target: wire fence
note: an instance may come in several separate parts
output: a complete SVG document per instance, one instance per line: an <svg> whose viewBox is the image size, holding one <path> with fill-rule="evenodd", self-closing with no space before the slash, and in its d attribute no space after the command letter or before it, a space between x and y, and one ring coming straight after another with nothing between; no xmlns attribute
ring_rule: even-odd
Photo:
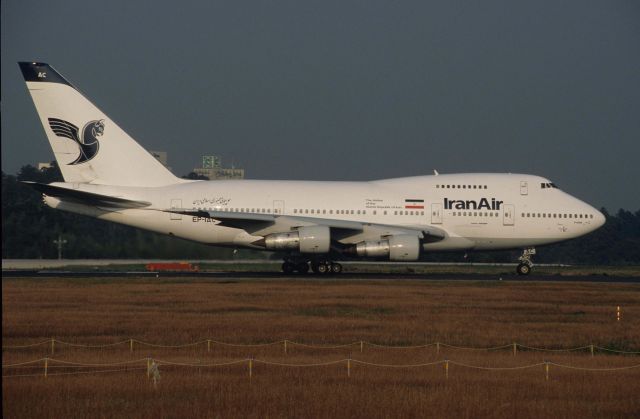
<svg viewBox="0 0 640 419"><path fill-rule="evenodd" d="M488 347L478 347L460 346L439 342L427 343L420 345L385 345L362 340L344 344L307 344L286 339L277 341L261 343L232 343L209 339L204 339L199 341L182 344L176 344L170 345L147 342L133 338L106 344L83 344L64 341L54 338L30 344L16 345L2 345L2 351L19 350L40 347L46 347L51 355L55 354L56 348L67 347L93 349L102 349L128 346L131 353L135 348L157 348L176 349L203 346L209 353L214 346L242 348L257 348L282 345L285 355L291 347L297 347L325 350L348 348L359 348L361 354L368 347L381 349L398 350L429 348L435 348L437 353L442 349L449 349L471 351L486 351L511 350L514 356L519 351L560 352L590 352L592 356L598 352L628 355L640 355L640 351L625 350L604 347L593 344L570 348L547 348L530 346L515 342L503 345Z"/></svg>
<svg viewBox="0 0 640 419"><path fill-rule="evenodd" d="M347 358L317 363L290 363L276 362L263 359L247 358L215 363L201 363L178 362L149 358L106 363L86 363L45 357L17 363L2 364L3 378L37 377L68 376L72 375L132 372L145 371L147 376L156 386L160 378L160 367L167 366L189 368L209 368L245 365L250 379L254 374L254 365L259 364L289 368L305 368L338 365L345 365L347 378L352 376L352 365L360 365L366 367L404 369L443 366L445 379L450 377L450 366L487 371L505 371L522 370L543 367L545 379L549 380L551 367L575 371L596 372L619 372L640 369L640 364L614 367L583 367L547 361L515 366L483 366L470 364L447 359L424 363L410 364L386 364L370 362L353 358ZM56 372L56 368L78 368L78 370ZM34 372L37 368L41 372Z"/></svg>

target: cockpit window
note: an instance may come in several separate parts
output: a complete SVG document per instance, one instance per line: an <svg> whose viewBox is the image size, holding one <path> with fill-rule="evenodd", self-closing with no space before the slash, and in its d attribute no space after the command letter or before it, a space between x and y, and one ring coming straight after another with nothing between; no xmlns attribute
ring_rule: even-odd
<svg viewBox="0 0 640 419"><path fill-rule="evenodd" d="M541 183L541 187L542 189L549 188L558 188L556 184L552 183Z"/></svg>

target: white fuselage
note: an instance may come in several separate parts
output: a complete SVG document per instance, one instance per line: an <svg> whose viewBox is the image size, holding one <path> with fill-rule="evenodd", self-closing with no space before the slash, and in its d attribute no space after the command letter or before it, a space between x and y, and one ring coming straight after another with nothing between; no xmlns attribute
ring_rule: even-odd
<svg viewBox="0 0 640 419"><path fill-rule="evenodd" d="M150 202L151 206L141 209L102 209L46 196L45 201L53 207L212 245L257 248L254 244L264 233L257 236L242 229L219 226L214 219L180 214L165 211L171 209L218 211L241 213L287 215L300 217L351 221L393 227L436 228L445 233L445 239L423 243L423 249L429 251L521 248L552 243L583 236L604 224L604 217L598 210L553 186L549 180L537 176L517 174L452 174L401 178L366 182L233 180L229 181L195 181L160 187L125 187L89 184L74 184L75 189ZM366 230L336 237L340 243L351 244L367 240L378 240L381 234L379 229L370 232Z"/></svg>

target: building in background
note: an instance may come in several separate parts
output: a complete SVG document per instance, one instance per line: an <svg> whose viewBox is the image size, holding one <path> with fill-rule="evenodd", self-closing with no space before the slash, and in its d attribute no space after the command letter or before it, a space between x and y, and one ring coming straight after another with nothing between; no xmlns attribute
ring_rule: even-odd
<svg viewBox="0 0 640 419"><path fill-rule="evenodd" d="M169 166L168 165L168 153L165 151L150 151L150 154L154 157L169 170L171 171L171 167Z"/></svg>
<svg viewBox="0 0 640 419"><path fill-rule="evenodd" d="M205 176L211 180L221 180L244 179L244 169L240 168L236 168L232 165L229 169L222 166L222 162L220 157L215 155L204 155L202 158L202 167L194 168L193 172L201 176Z"/></svg>
<svg viewBox="0 0 640 419"><path fill-rule="evenodd" d="M43 171L41 170L53 168L51 163L40 162L36 164L38 165L37 166L38 170Z"/></svg>

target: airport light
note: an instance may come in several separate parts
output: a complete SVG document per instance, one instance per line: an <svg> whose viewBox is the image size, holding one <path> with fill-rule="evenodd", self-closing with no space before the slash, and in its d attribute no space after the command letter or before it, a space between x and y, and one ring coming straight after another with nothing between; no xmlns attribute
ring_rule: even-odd
<svg viewBox="0 0 640 419"><path fill-rule="evenodd" d="M58 260L61 260L62 258L62 248L67 242L67 240L66 239L62 239L61 235L59 233L58 239L53 241L53 243L57 245L58 255Z"/></svg>

